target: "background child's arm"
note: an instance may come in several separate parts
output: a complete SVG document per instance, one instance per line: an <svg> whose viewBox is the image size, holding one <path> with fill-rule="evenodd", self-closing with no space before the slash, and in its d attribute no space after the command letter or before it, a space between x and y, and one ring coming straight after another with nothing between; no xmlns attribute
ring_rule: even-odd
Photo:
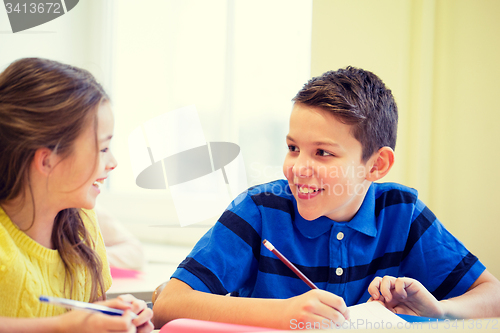
<svg viewBox="0 0 500 333"><path fill-rule="evenodd" d="M106 249L107 259L110 266L121 268L140 270L143 268L145 261L144 251L141 243L136 237L121 224L121 222L102 208L96 205L95 211Z"/></svg>
<svg viewBox="0 0 500 333"><path fill-rule="evenodd" d="M377 277L371 283L368 290L371 296L370 300L380 301L388 308L399 314L406 314L438 318L477 318L500 317L500 283L492 274L485 270L468 290L467 292L462 295L446 300L438 301L419 281L409 278L397 278L390 276L386 276L383 278Z"/></svg>
<svg viewBox="0 0 500 333"><path fill-rule="evenodd" d="M332 321L341 325L348 316L348 310L342 298L323 290L312 290L304 294L288 299L267 299L223 296L193 290L189 285L173 277L168 283L155 302L153 322L158 329L168 321L178 318L188 318L256 326L285 329L290 329L293 323L315 322L321 324L327 322L331 325Z"/></svg>

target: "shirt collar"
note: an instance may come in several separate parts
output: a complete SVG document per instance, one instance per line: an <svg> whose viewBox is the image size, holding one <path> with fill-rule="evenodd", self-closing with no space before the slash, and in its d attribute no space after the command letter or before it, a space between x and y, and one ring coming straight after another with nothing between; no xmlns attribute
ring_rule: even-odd
<svg viewBox="0 0 500 333"><path fill-rule="evenodd" d="M375 237L377 233L375 214L375 189L372 183L366 194L362 204L359 210L350 222L343 222L341 223L352 229L372 237ZM324 216L318 218L312 221L309 221L305 219L299 214L296 200L293 200L295 213L295 225L301 234L310 239L318 237L331 229L332 225L338 223Z"/></svg>
<svg viewBox="0 0 500 333"><path fill-rule="evenodd" d="M375 237L377 234L376 222L375 213L375 186L372 182L366 194L362 204L360 208L356 214L351 221L346 224L352 229L367 235L368 236Z"/></svg>

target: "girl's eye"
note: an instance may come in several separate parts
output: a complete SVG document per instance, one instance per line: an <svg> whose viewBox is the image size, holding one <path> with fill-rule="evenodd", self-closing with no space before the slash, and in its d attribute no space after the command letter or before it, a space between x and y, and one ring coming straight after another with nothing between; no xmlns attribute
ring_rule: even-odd
<svg viewBox="0 0 500 333"><path fill-rule="evenodd" d="M103 153L104 153L108 152L109 148L105 148L100 151Z"/></svg>
<svg viewBox="0 0 500 333"><path fill-rule="evenodd" d="M290 152L297 152L299 151L298 147L292 145L288 145L288 148Z"/></svg>
<svg viewBox="0 0 500 333"><path fill-rule="evenodd" d="M320 149L319 148L317 152L319 156L332 156L334 155L324 150Z"/></svg>

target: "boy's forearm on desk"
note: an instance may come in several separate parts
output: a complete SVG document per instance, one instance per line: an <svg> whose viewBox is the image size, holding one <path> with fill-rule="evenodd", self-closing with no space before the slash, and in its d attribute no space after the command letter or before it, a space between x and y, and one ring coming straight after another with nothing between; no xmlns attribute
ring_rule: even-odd
<svg viewBox="0 0 500 333"><path fill-rule="evenodd" d="M189 318L238 324L244 325L259 326L277 328L281 328L287 323L282 323L279 314L282 310L284 300L272 299L265 299L232 297L210 294L193 290L182 282L173 278L159 296L154 306L154 316L153 321L156 328L159 328L169 321L179 318Z"/></svg>
<svg viewBox="0 0 500 333"><path fill-rule="evenodd" d="M467 292L460 296L446 300L441 301L445 314L445 318L487 318L500 317L500 283L492 274L486 271L477 279L477 285L470 288Z"/></svg>

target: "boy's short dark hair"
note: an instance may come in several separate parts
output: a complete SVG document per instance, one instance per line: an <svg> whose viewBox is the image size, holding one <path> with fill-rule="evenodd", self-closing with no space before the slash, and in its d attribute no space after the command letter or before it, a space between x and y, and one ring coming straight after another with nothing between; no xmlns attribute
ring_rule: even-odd
<svg viewBox="0 0 500 333"><path fill-rule="evenodd" d="M298 92L293 101L309 106L321 108L331 113L346 124L353 125L353 136L362 144L362 159L365 163L380 147L388 146L395 150L398 116L397 107L391 91L385 85L380 78L371 72L349 66L344 69L340 69L336 71L329 71L320 76L313 78Z"/></svg>

